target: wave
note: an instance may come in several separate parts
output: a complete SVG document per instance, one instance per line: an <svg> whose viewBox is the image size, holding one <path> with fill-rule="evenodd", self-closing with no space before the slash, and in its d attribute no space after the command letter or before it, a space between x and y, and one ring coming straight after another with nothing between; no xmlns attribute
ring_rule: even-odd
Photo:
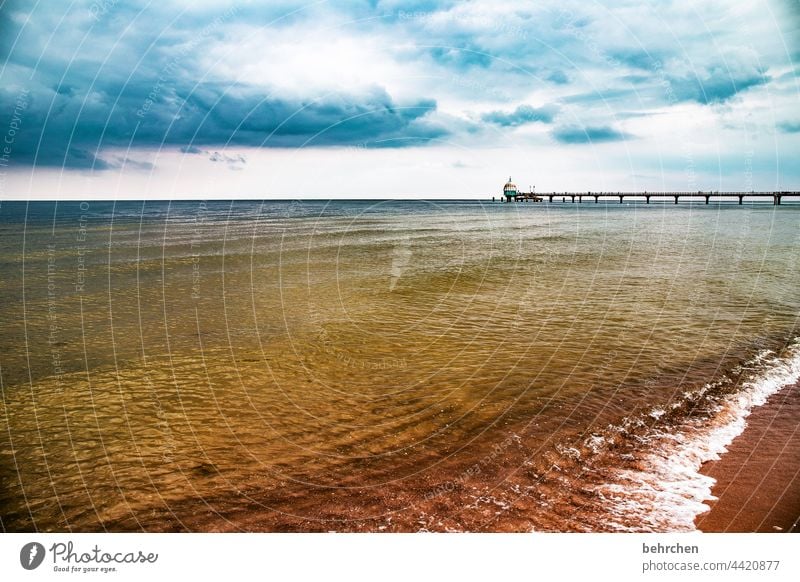
<svg viewBox="0 0 800 582"><path fill-rule="evenodd" d="M681 399L667 406L655 407L634 419L592 435L584 441L584 447L595 454L618 456L618 462L604 467L605 482L592 486L592 492L601 502L606 528L615 531L696 531L695 518L710 509L707 502L715 499L712 494L715 479L701 473L700 469L705 462L719 459L734 439L744 431L747 418L753 409L764 404L770 396L800 379L800 343L797 339L779 355L766 349L719 381L685 393ZM620 443L625 441L638 443L633 453L619 455Z"/></svg>

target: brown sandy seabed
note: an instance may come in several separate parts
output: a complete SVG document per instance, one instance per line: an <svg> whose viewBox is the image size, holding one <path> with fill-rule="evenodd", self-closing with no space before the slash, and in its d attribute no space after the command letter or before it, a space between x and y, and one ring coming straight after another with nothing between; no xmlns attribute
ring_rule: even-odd
<svg viewBox="0 0 800 582"><path fill-rule="evenodd" d="M351 531L371 532L456 531L607 531L602 509L593 510L599 499L589 492L607 477L602 460L584 475L584 486L575 488L569 479L576 467L565 467L564 473L546 469L552 463L563 463L564 458L553 459L544 447L532 452L524 426L504 432L515 436L499 442L487 434L441 464L434 461L442 451L428 451L428 462L437 468L397 482L389 475L382 486L360 487L358 466L349 465L322 478L311 466L307 472L315 477L315 487L298 481L262 477L255 483L241 483L241 489L231 490L232 482L218 488L218 494L188 494L183 500L160 503L153 497L150 511L130 511L127 516L100 520L92 526L68 527L71 531L266 531L278 532ZM800 382L782 388L748 416L746 429L730 444L720 460L706 463L700 472L717 480L711 493L719 500L709 500L710 511L698 516L694 524L704 532L798 532L800 515ZM616 465L628 454L627 446L635 446L636 439L624 439L610 452ZM501 484L484 490L475 487L487 483ZM420 463L419 453L407 459L413 464ZM449 479L449 486L442 492L436 488Z"/></svg>
<svg viewBox="0 0 800 582"><path fill-rule="evenodd" d="M493 475L494 479L506 480L517 494L512 504L505 504L500 491L492 491L467 503L471 478L467 473L477 465L441 467L441 473L452 475L454 470L467 477L440 495L430 496L437 478L429 474L421 476L415 486L362 488L353 486L343 488L305 487L292 482L275 483L266 490L244 489L234 496L229 489L218 496L193 496L180 503L166 503L158 509L99 524L90 531L415 531L427 529L434 531L531 531L530 514L536 512L538 500L528 498L519 483L535 481L529 493L548 492L549 499L563 507L548 507L554 518L560 515L560 524L537 524L547 531L589 531L566 517L578 510L586 511L592 501L579 491L570 492L565 486L558 495L553 493L565 484L557 474L548 474L522 463L523 469L513 476ZM754 409L747 419L747 427L730 445L720 460L706 463L700 472L717 480L711 493L718 499L707 501L711 511L697 516L695 525L704 532L800 532L800 402L800 385L799 381L772 395L765 404ZM501 457L516 457L524 448L519 439L501 443L495 453ZM498 470L494 457L488 463L479 462L480 478ZM475 444L478 449L491 451L498 443L480 442ZM347 480L342 474L329 476L331 484Z"/></svg>
<svg viewBox="0 0 800 582"><path fill-rule="evenodd" d="M530 531L530 522L524 514L536 505L524 503L524 494L509 508L490 496L476 499L473 505L459 507L457 525L446 518L431 522L433 515L444 516L453 513L452 497L458 497L463 484L455 483L453 491L417 504L415 493L422 497L423 490L384 488L365 490L360 488L319 490L310 496L308 490L291 492L264 500L265 511L255 511L250 503L232 506L226 501L207 498L201 501L195 500L193 509L179 506L145 516L104 524L111 531L143 529L149 531L414 531L429 529L435 531ZM800 413L800 382L782 389L749 414L745 431L734 440L719 460L707 462L700 471L716 480L712 493L716 499L707 501L711 510L698 516L695 523L699 530L706 532L800 532ZM580 492L570 493L564 490L559 498L564 507L554 509L563 516L579 507L585 511L587 501ZM527 472L527 478L536 477L538 489L553 491L560 483L557 475ZM429 518L408 523L408 508L417 509L421 506L428 512ZM352 520L342 519L348 506L359 508ZM302 517L304 506L318 514L313 521ZM561 525L568 531L586 530L565 520ZM512 453L518 443L505 443L501 455ZM386 517L388 511L398 511L396 523ZM364 519L364 512L382 516L376 520ZM317 513L320 506L327 506L328 515Z"/></svg>

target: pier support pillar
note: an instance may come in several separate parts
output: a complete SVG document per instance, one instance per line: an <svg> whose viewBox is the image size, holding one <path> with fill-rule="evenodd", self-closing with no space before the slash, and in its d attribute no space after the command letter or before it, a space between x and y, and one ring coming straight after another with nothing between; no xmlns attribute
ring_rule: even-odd
<svg viewBox="0 0 800 582"><path fill-rule="evenodd" d="M709 203L710 196L706 195L705 198L705 204L708 205Z"/></svg>
<svg viewBox="0 0 800 582"><path fill-rule="evenodd" d="M595 203L598 203L599 196L595 195L594 197L595 201Z"/></svg>
<svg viewBox="0 0 800 582"><path fill-rule="evenodd" d="M551 202L552 204L553 199L553 195L549 195L549 202Z"/></svg>
<svg viewBox="0 0 800 582"><path fill-rule="evenodd" d="M649 204L650 202L650 196L648 196L650 195L646 196L646 203Z"/></svg>
<svg viewBox="0 0 800 582"><path fill-rule="evenodd" d="M578 199L579 203L582 203L582 196L578 196Z"/></svg>
<svg viewBox="0 0 800 582"><path fill-rule="evenodd" d="M675 195L674 198L674 203L677 204L678 204L678 200L679 196L677 195Z"/></svg>
<svg viewBox="0 0 800 582"><path fill-rule="evenodd" d="M781 196L779 195L774 195L774 199L773 201L774 205L780 205L781 203Z"/></svg>
<svg viewBox="0 0 800 582"><path fill-rule="evenodd" d="M623 202L623 197L621 194L619 197L619 203L622 204Z"/></svg>
<svg viewBox="0 0 800 582"><path fill-rule="evenodd" d="M743 204L743 196L740 195L738 198L738 204L741 205Z"/></svg>
<svg viewBox="0 0 800 582"><path fill-rule="evenodd" d="M573 196L575 195L571 196L571 202L574 203L575 201L575 196Z"/></svg>

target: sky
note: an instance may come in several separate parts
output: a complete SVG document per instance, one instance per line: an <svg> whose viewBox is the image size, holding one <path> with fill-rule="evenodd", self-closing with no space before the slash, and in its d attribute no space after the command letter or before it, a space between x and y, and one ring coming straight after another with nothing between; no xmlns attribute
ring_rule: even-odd
<svg viewBox="0 0 800 582"><path fill-rule="evenodd" d="M0 1L0 199L289 198L486 198L499 194L509 175L522 189L539 191L800 190L800 2L795 0L735 1L622 0L617 2L361 0L299 2L86 0Z"/></svg>

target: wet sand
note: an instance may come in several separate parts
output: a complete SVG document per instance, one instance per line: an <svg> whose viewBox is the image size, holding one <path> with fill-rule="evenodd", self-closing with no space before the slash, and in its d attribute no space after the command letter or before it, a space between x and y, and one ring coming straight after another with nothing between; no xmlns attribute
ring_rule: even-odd
<svg viewBox="0 0 800 582"><path fill-rule="evenodd" d="M696 526L704 532L800 532L800 382L775 393L763 406L755 409L748 418L746 430L730 444L729 450L720 460L707 463L700 472L718 480L711 493L719 500L708 502L712 510L697 517Z"/></svg>

